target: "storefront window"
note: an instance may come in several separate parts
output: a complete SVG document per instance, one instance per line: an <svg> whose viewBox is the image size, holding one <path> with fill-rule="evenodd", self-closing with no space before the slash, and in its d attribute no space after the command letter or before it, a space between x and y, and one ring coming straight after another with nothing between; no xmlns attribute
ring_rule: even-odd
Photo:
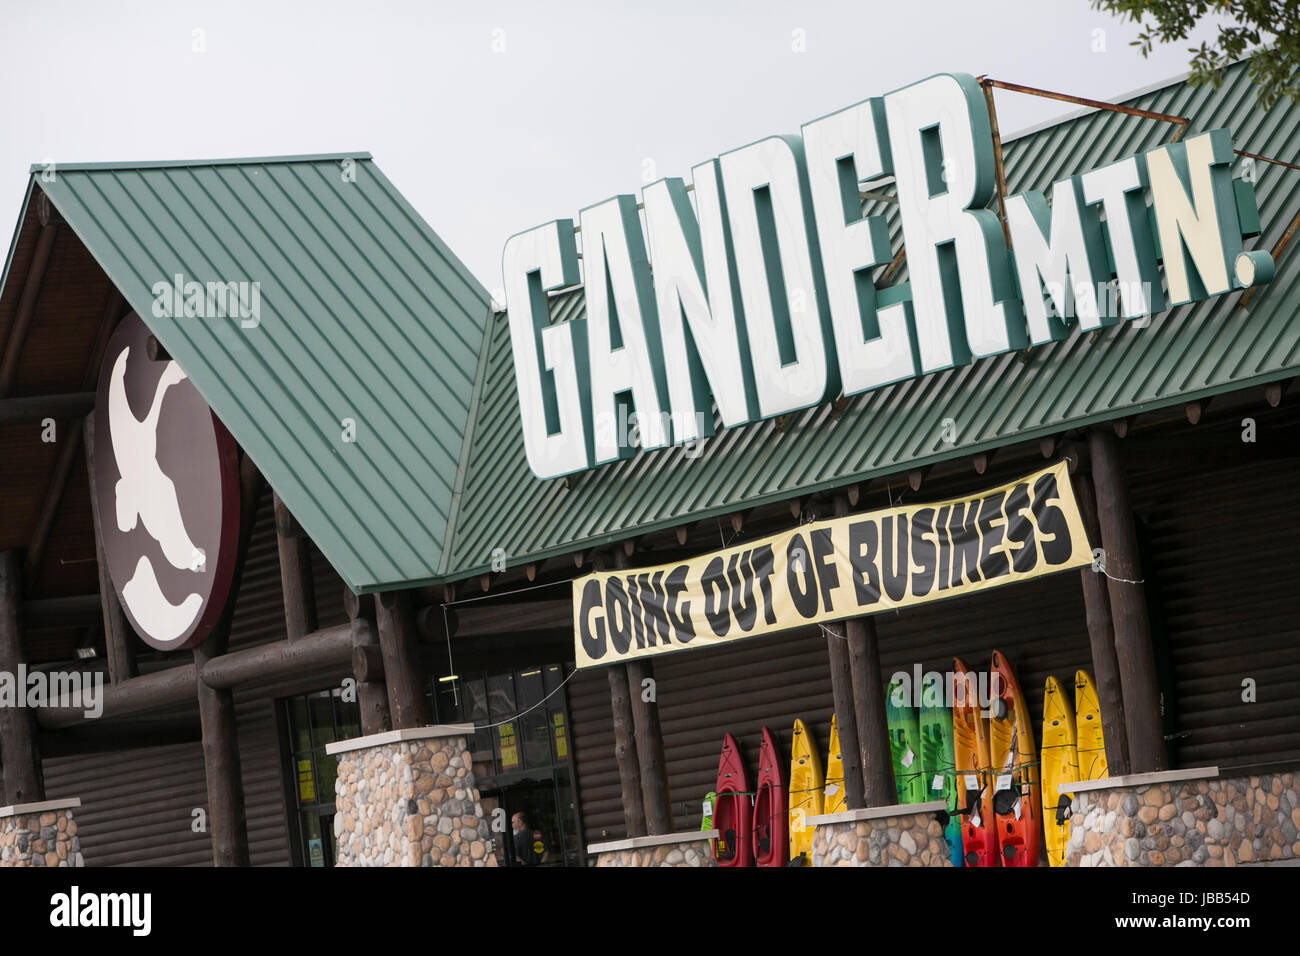
<svg viewBox="0 0 1300 956"><path fill-rule="evenodd" d="M570 667L560 664L549 664L496 674L464 674L433 680L430 696L435 718L440 723L474 723L478 729L469 743L485 815L501 820L505 829L493 829L495 853L501 865L581 865L578 815L570 765L571 753L564 683ZM512 831L512 820L516 813L522 814L530 831L529 841L517 841ZM521 862L514 848L524 842L544 848Z"/></svg>
<svg viewBox="0 0 1300 956"><path fill-rule="evenodd" d="M297 865L325 867L334 865L334 848L333 823L337 758L325 753L326 744L359 736L360 712L357 703L343 700L341 689L335 688L281 701L288 729L293 790L294 853Z"/></svg>

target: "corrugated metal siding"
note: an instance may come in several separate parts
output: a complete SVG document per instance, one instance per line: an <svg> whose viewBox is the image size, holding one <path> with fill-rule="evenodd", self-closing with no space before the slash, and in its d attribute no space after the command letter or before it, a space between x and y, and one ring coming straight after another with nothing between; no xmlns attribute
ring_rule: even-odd
<svg viewBox="0 0 1300 956"><path fill-rule="evenodd" d="M680 653L655 660L655 676L675 829L699 827L701 798L714 787L722 736L729 731L736 737L751 773L757 761L760 729L767 725L777 737L784 756L788 758L793 719L801 717L810 724L821 748L827 748L833 706L826 640L818 628L713 649ZM949 672L953 655L962 656L969 666L987 668L993 648L1004 652L1017 671L1037 731L1041 721L1043 683L1050 673L1069 679L1077 668L1091 668L1078 573L1063 573L1025 584L875 617L885 678L920 663L924 671ZM613 753L608 681L604 668L578 672L570 683L578 784L587 843L624 836L619 777Z"/></svg>
<svg viewBox="0 0 1300 956"><path fill-rule="evenodd" d="M353 160L356 181L346 181L340 165L350 157L74 167L59 166L56 180L39 184L125 297L176 360L342 576L356 588L367 589L433 577L439 568L468 420L488 295L364 154ZM233 319L153 317L153 284L178 274L196 282L260 282L260 325L245 330ZM341 419L355 420L356 443L343 443Z"/></svg>
<svg viewBox="0 0 1300 956"><path fill-rule="evenodd" d="M138 865L197 866L211 865L210 837L190 831L192 809L208 804L201 743L192 743L45 759L42 764L49 798L77 796L83 801L76 815L86 865ZM274 714L274 698L332 686L343 674L305 672L279 684L237 688L235 695L236 722L251 860L254 866L281 866L290 864L279 744ZM265 494L259 508L232 625L231 648L236 649L284 639L285 630L271 495ZM341 601L343 584L323 556L313 550L313 570L320 627L328 627L346 620ZM175 711L197 721L195 707Z"/></svg>
<svg viewBox="0 0 1300 956"><path fill-rule="evenodd" d="M1257 296L1248 312L1234 312L1239 295L1226 296L1152 317L1146 329L1128 323L1032 349L1026 362L1019 352L997 356L854 396L838 418L827 403L794 416L784 432L771 420L722 431L704 443L702 456L692 461L678 447L646 453L575 476L569 489L562 480L538 481L528 469L523 451L506 315L495 315L488 327L488 359L469 457L466 490L447 564L452 577L487 572L493 548L501 547L512 561L530 561L694 519L864 479L1117 417L1296 374L1300 369L1300 284L1296 284L1294 251L1287 251L1274 282ZM1171 125L1116 113L1098 112L1006 143L1005 158L1010 193L1045 188L1064 176L1096 167L1169 140ZM1227 70L1221 89L1175 85L1137 97L1130 105L1192 117L1189 133L1228 126L1239 149L1293 160L1300 131L1300 112L1283 103L1266 113L1257 107L1244 64ZM1258 163L1258 196L1265 233L1246 247L1271 248L1300 209L1300 173ZM564 294L552 301L552 322L585 315L581 291ZM872 201L864 209L887 217L898 249L897 205ZM945 444L943 419L957 423L957 442Z"/></svg>
<svg viewBox="0 0 1300 956"><path fill-rule="evenodd" d="M1300 759L1300 627L1296 615L1296 581L1300 579L1300 555L1295 547L1296 515L1300 513L1300 492L1296 459L1249 465L1147 475L1134 484L1135 508L1145 521L1168 639L1177 709L1172 757L1176 766L1238 766ZM1244 678L1255 680L1257 700L1249 704L1242 699Z"/></svg>

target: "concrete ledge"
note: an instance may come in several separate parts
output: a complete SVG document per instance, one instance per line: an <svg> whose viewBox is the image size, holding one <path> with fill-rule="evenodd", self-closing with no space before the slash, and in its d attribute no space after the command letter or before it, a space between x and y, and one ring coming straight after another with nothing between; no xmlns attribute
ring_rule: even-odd
<svg viewBox="0 0 1300 956"><path fill-rule="evenodd" d="M12 805L0 808L0 819L29 814L78 808L82 805L80 799L75 797Z"/></svg>
<svg viewBox="0 0 1300 956"><path fill-rule="evenodd" d="M472 723L438 725L389 731L332 743L326 745L326 752L331 755L401 742L456 736L472 736L476 730Z"/></svg>
<svg viewBox="0 0 1300 956"><path fill-rule="evenodd" d="M1058 794L1069 794L1110 789L1121 787L1131 787L1163 783L1212 778L1220 776L1218 766L1133 774L1062 784L1058 785Z"/></svg>
<svg viewBox="0 0 1300 956"><path fill-rule="evenodd" d="M645 836L588 845L587 850L588 855L594 855L632 849L716 839L720 836L719 830L682 832L655 836Z"/></svg>
<svg viewBox="0 0 1300 956"><path fill-rule="evenodd" d="M807 817L805 821L805 825L818 826L855 822L917 814L929 813L946 809L946 802L941 800L903 805L892 805L880 807L872 807Z"/></svg>

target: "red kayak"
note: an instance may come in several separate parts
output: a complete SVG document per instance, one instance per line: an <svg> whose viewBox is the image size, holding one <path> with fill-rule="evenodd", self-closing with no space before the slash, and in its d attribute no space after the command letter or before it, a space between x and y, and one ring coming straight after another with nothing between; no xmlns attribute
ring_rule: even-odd
<svg viewBox="0 0 1300 956"><path fill-rule="evenodd" d="M713 825L720 835L715 842L714 855L719 867L743 867L752 865L751 829L752 811L745 771L738 747L733 737L728 733L724 739L717 778Z"/></svg>
<svg viewBox="0 0 1300 956"><path fill-rule="evenodd" d="M761 740L753 815L752 846L754 865L761 867L780 867L788 864L788 827L789 819L787 787L784 780L783 767L774 739L765 726L761 732Z"/></svg>

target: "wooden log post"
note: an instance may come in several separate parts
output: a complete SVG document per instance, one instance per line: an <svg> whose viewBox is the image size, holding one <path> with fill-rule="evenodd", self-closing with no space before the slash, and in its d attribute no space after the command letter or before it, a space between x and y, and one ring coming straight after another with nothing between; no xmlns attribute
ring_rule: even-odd
<svg viewBox="0 0 1300 956"><path fill-rule="evenodd" d="M885 686L879 655L879 645L874 619L868 615L846 621L844 627L849 663L850 679L858 739L858 751L863 780L863 806L891 806L896 800L888 738L885 701ZM840 494L835 497L836 515L841 518L849 513L850 504L847 495Z"/></svg>
<svg viewBox="0 0 1300 956"><path fill-rule="evenodd" d="M653 664L647 660L638 660L627 663L627 676L645 816L646 834L652 836L664 835L672 832L671 804L668 786L662 734L657 705L657 688L654 677Z"/></svg>
<svg viewBox="0 0 1300 956"><path fill-rule="evenodd" d="M382 652L380 648L373 596L358 595L345 585L343 593L345 609L351 625L354 653L354 678L357 682L357 699L360 711L361 735L380 733L393 729L386 684L382 677ZM356 653L361 653L366 661L372 661L368 655L373 652L379 655L378 675L372 675L373 665L357 666Z"/></svg>
<svg viewBox="0 0 1300 956"><path fill-rule="evenodd" d="M615 756L618 764L626 837L646 836L645 807L629 689L629 677L626 665L615 663L607 669L611 696L612 726L615 742Z"/></svg>
<svg viewBox="0 0 1300 956"><path fill-rule="evenodd" d="M1136 528L1115 435L1111 429L1096 427L1089 430L1089 444L1104 560L1115 638L1115 648L1122 693L1131 774L1167 770L1151 629L1138 554Z"/></svg>
<svg viewBox="0 0 1300 956"><path fill-rule="evenodd" d="M36 745L37 730L34 709L26 706L0 706L0 759L3 765L4 797L7 804L31 803L44 799L40 760ZM22 563L18 550L0 551L0 670L17 682L20 664L24 661L22 641ZM18 693L25 693L25 687L17 687Z"/></svg>
<svg viewBox="0 0 1300 956"><path fill-rule="evenodd" d="M278 496L273 491L273 500L287 637L290 642L318 629L309 542L305 534Z"/></svg>
<svg viewBox="0 0 1300 956"><path fill-rule="evenodd" d="M837 783L844 788L847 808L851 810L864 808L864 783L862 761L849 648L845 630L839 623L825 627L834 706L843 770L843 780ZM828 786L834 781L827 779Z"/></svg>
<svg viewBox="0 0 1300 956"><path fill-rule="evenodd" d="M137 672L133 643L134 634L122 608L106 562L96 485L95 446L95 421L93 412L85 417L83 426L86 464L89 482L90 499L99 583L99 594L110 684L115 686L135 676Z"/></svg>
<svg viewBox="0 0 1300 956"><path fill-rule="evenodd" d="M645 835L663 835L671 832L671 805L668 787L662 735L657 706L657 689L652 662L646 659L627 662L626 667L628 700L630 704L635 751L639 774L644 815ZM628 560L635 547L630 540L614 550L614 567L621 571L628 567Z"/></svg>
<svg viewBox="0 0 1300 956"><path fill-rule="evenodd" d="M382 653L386 686L393 729L400 730L425 726L429 724L418 651L418 637L410 591L388 591L374 597L379 642Z"/></svg>
<svg viewBox="0 0 1300 956"><path fill-rule="evenodd" d="M1104 575L1090 566L1080 570L1085 607L1086 622L1091 646L1092 672L1099 699L1108 772L1112 776L1128 775L1130 766L1124 707L1107 582ZM1074 486L1084 524L1094 548L1102 546L1097 517L1095 491L1090 476L1081 472L1074 476Z"/></svg>
<svg viewBox="0 0 1300 956"><path fill-rule="evenodd" d="M195 683L202 734L208 808L208 823L212 844L214 867L248 866L250 862L246 814L232 689L214 687L203 681L203 671L208 662L227 653L232 622L242 580L242 575L262 486L262 477L246 454L240 464L240 522L235 565L230 593L226 606L208 638L194 648Z"/></svg>

